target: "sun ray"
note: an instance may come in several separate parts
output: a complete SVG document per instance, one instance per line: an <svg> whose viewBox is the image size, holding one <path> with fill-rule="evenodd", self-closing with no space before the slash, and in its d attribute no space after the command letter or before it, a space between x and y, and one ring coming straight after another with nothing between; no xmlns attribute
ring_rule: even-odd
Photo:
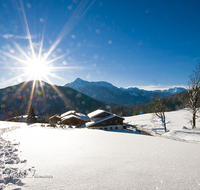
<svg viewBox="0 0 200 190"><path fill-rule="evenodd" d="M46 61L46 65L47 65L65 56L67 54L64 54L60 56L53 59L49 61Z"/></svg>
<svg viewBox="0 0 200 190"><path fill-rule="evenodd" d="M40 79L39 81L42 92L43 99L45 100L45 93L42 82Z"/></svg>
<svg viewBox="0 0 200 190"><path fill-rule="evenodd" d="M42 39L41 39L39 52L38 59L40 60L41 59L41 55L43 46L44 34L44 28L43 30Z"/></svg>
<svg viewBox="0 0 200 190"><path fill-rule="evenodd" d="M30 75L28 79L26 80L28 81L23 82L22 86L18 89L18 91L12 96L15 97L16 97L17 93L21 91L25 86L28 82L30 78Z"/></svg>
<svg viewBox="0 0 200 190"><path fill-rule="evenodd" d="M6 69L10 69L23 70L23 74L21 74L5 82L10 82L10 81L18 79L18 81L21 81L21 77L28 75L27 80L34 79L31 82L32 87L30 87L30 92L28 103L27 110L28 112L33 102L37 87L39 86L41 87L42 95L43 99L46 101L45 91L43 86L42 79L46 80L61 98L65 104L68 109L74 109L73 105L67 97L62 93L62 89L60 89L54 85L53 86L48 76L64 80L65 79L56 74L56 71L67 69L67 70L74 69L81 69L77 66L56 66L58 67L51 66L51 62L52 63L62 58L67 55L73 52L69 52L54 58L48 58L51 54L63 39L69 33L88 10L94 2L96 0L90 1L92 0L81 0L77 7L70 18L66 23L56 38L53 43L49 48L47 52L43 54L44 38L44 27L43 30L42 36L40 40L39 51L35 51L37 50L33 42L28 23L23 3L23 0L19 0L19 4L15 1L18 8L19 15L23 26L26 33L29 45L31 51L31 55L27 54L21 46L11 39L10 39L13 43L16 49L20 53L19 57L8 52L0 50L0 54L17 61L24 66L18 67L6 67ZM28 82L23 82L13 98L17 96L20 91L25 88L25 87ZM80 62L73 62L73 64L82 63ZM21 59L21 57L22 56L25 58Z"/></svg>
<svg viewBox="0 0 200 190"><path fill-rule="evenodd" d="M23 16L25 24L25 28L26 28L27 35L29 42L32 53L33 58L37 57L35 55L34 47L33 46L32 39L29 28L25 13L25 12L22 0L20 0L20 4L22 9Z"/></svg>
<svg viewBox="0 0 200 190"><path fill-rule="evenodd" d="M65 79L61 77L53 74L51 72L49 75L55 78L64 80ZM46 79L46 78L45 77L45 79Z"/></svg>
<svg viewBox="0 0 200 190"><path fill-rule="evenodd" d="M32 103L34 91L35 86L35 82L37 81L33 80L32 87L29 99L30 101L30 103L28 103L27 109L27 113L28 112Z"/></svg>
<svg viewBox="0 0 200 190"><path fill-rule="evenodd" d="M16 97L16 94L22 90L27 83L27 81L25 81L19 89L13 96L14 97Z"/></svg>
<svg viewBox="0 0 200 190"><path fill-rule="evenodd" d="M75 66L64 66L60 67L51 67L56 70L60 70L67 69L67 70L72 69L79 69L81 67Z"/></svg>
<svg viewBox="0 0 200 190"><path fill-rule="evenodd" d="M88 0L85 1L85 2L82 0L81 2L76 9L70 18L61 31L57 37L53 44L50 48L46 55L45 55L44 59L45 61L48 57L57 46L64 37L68 33L72 30L77 23L86 12L88 9L87 7L85 12L84 10L83 12L83 10L87 4ZM94 2L93 0L92 3L88 6L90 7ZM82 11L83 13L80 12ZM81 16L78 15L80 14Z"/></svg>
<svg viewBox="0 0 200 190"><path fill-rule="evenodd" d="M70 109L74 109L74 107L70 104L69 100L56 86L51 84L51 80L50 82L48 78L46 79L47 81L51 86L57 93L58 95L62 95L59 97L64 101L65 105L69 107Z"/></svg>
<svg viewBox="0 0 200 190"><path fill-rule="evenodd" d="M22 74L10 79L11 80L7 80L7 81L3 83L4 85L13 81L21 77L27 75L24 73Z"/></svg>
<svg viewBox="0 0 200 190"><path fill-rule="evenodd" d="M93 4L95 1L96 0L93 0L90 4L82 14L80 17L82 17L88 10Z"/></svg>
<svg viewBox="0 0 200 190"><path fill-rule="evenodd" d="M19 51L20 52L29 60L31 59L22 49L17 43L12 40L11 40L14 44L15 46Z"/></svg>
<svg viewBox="0 0 200 190"><path fill-rule="evenodd" d="M11 54L4 51L0 50L0 53L8 57L16 60L22 63L26 64L26 61L19 58Z"/></svg>
<svg viewBox="0 0 200 190"><path fill-rule="evenodd" d="M70 109L74 109L74 108L70 103L68 98L54 85L51 85L52 88L56 91L58 95L62 95L60 96L63 101L64 101L65 105L69 107Z"/></svg>

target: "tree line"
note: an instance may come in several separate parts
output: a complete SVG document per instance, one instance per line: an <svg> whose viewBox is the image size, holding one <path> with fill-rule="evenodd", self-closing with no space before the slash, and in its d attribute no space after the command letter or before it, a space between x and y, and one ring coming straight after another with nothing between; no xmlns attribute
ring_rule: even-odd
<svg viewBox="0 0 200 190"><path fill-rule="evenodd" d="M157 99L149 103L144 104L130 105L124 106L126 105L120 105L111 107L110 112L122 116L132 116L147 113L152 113L154 110L154 108L157 104ZM165 106L165 110L168 111L172 111L184 108L188 105L189 97L187 92L186 91L179 94L176 94L172 96L168 97L162 98L162 100ZM160 96L158 95L157 95L155 96Z"/></svg>
<svg viewBox="0 0 200 190"><path fill-rule="evenodd" d="M146 113L154 113L157 117L161 119L165 132L167 131L166 125L166 121L165 112L168 111L172 111L184 108L189 108L189 109L191 113L190 121L192 128L196 128L196 121L198 117L199 119L200 93L200 63L199 63L192 72L192 73L189 77L189 81L187 87L186 85L187 91L188 92L184 92L168 97L164 98L160 98L159 94L156 94L155 100L151 102L146 104L130 105L126 106L122 105L111 107L110 112L114 113L121 116L132 116L141 114Z"/></svg>

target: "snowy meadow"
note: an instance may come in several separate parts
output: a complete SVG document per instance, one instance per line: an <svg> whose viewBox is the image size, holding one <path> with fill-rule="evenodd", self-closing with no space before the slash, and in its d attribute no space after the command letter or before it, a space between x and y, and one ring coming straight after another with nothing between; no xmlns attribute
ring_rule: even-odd
<svg viewBox="0 0 200 190"><path fill-rule="evenodd" d="M152 132L155 136L149 136L130 129L121 131L108 131L84 129L64 129L58 128L42 127L38 124L28 125L21 123L1 122L0 125L3 133L0 140L1 146L1 175L3 178L1 179L2 189L68 189L72 190L83 189L91 190L96 189L178 189L200 189L200 169L200 161L199 157L200 153L200 133L199 129L191 130L190 125L187 120L188 116L187 110L180 110L166 113L166 117L168 122L167 127L169 131L165 135L159 121L152 122L152 114L147 114L125 118L125 122ZM19 174L21 171L21 176L10 178L5 173L9 170ZM11 162L6 162L9 158Z"/></svg>

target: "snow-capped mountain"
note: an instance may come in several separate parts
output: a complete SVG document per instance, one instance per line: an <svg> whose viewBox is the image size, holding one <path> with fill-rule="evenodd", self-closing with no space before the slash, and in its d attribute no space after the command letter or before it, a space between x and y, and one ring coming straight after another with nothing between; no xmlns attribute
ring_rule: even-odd
<svg viewBox="0 0 200 190"><path fill-rule="evenodd" d="M69 83L64 86L66 86L70 87L79 91L79 89L89 88L100 87L104 87L116 92L118 92L119 88L118 88L114 86L110 83L104 81L92 82L85 81L79 78L78 78L73 82ZM120 94L120 91L119 92Z"/></svg>
<svg viewBox="0 0 200 190"><path fill-rule="evenodd" d="M169 90L162 90L149 91L141 89L135 87L125 88L119 88L114 86L110 83L103 81L95 82L91 82L85 81L79 78L78 77L75 81L67 84L64 86L70 87L100 101L108 102L118 104L125 105L138 104L151 102L155 97L155 93L159 93L161 97L165 97L173 95L177 93L182 93L180 92L187 91L185 90L187 89L178 87L167 89Z"/></svg>

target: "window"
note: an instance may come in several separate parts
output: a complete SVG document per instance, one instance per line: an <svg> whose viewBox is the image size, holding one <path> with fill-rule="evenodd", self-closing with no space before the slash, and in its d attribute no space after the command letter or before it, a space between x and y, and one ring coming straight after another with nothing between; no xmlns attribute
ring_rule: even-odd
<svg viewBox="0 0 200 190"><path fill-rule="evenodd" d="M112 121L109 122L112 123Z"/></svg>
<svg viewBox="0 0 200 190"><path fill-rule="evenodd" d="M107 130L107 128L104 129Z"/></svg>
<svg viewBox="0 0 200 190"><path fill-rule="evenodd" d="M103 123L102 121L102 124L106 124L105 120Z"/></svg>
<svg viewBox="0 0 200 190"><path fill-rule="evenodd" d="M112 127L110 127L110 130L112 130Z"/></svg>
<svg viewBox="0 0 200 190"><path fill-rule="evenodd" d="M117 120L115 120L116 125L117 124Z"/></svg>
<svg viewBox="0 0 200 190"><path fill-rule="evenodd" d="M115 127L116 130L118 130L118 127Z"/></svg>

